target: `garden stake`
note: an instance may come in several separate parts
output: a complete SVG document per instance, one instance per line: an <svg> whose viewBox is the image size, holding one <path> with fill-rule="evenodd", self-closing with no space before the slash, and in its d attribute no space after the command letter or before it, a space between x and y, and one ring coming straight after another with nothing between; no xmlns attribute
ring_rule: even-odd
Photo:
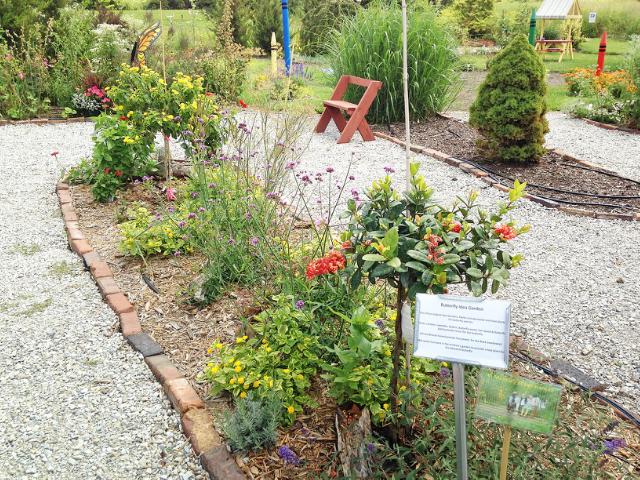
<svg viewBox="0 0 640 480"><path fill-rule="evenodd" d="M272 32L271 39L271 72L273 76L277 76L277 44L275 32Z"/></svg>
<svg viewBox="0 0 640 480"><path fill-rule="evenodd" d="M406 186L408 192L411 186L410 183L410 125L409 106L408 83L408 59L407 32L408 28L407 23L407 9L406 0L402 0L402 23L403 31L402 35L403 53L403 91L404 105L405 127L405 168Z"/></svg>
<svg viewBox="0 0 640 480"><path fill-rule="evenodd" d="M393 418L391 432L391 439L394 443L398 441L399 435L398 412L399 414L398 393L398 382L400 367L400 356L403 345L402 324L402 307L406 297L405 288L399 283L397 293L395 329L395 338L393 350L393 367L391 381L391 406Z"/></svg>
<svg viewBox="0 0 640 480"><path fill-rule="evenodd" d="M508 460L512 431L511 426L507 425L504 430L502 452L501 456L500 475L500 480L507 480Z"/></svg>
<svg viewBox="0 0 640 480"><path fill-rule="evenodd" d="M283 43L284 52L285 70L285 74L288 78L290 72L291 62L290 38L289 21L288 0L282 0L283 33L284 40Z"/></svg>
<svg viewBox="0 0 640 480"><path fill-rule="evenodd" d="M454 390L455 422L456 436L457 476L457 480L468 480L467 456L466 437L466 419L465 396L464 365L460 363L452 363Z"/></svg>
<svg viewBox="0 0 640 480"><path fill-rule="evenodd" d="M605 30L602 35L600 44L599 49L598 60L596 72L596 76L600 76L603 71L604 67L604 63L607 44L607 33Z"/></svg>
<svg viewBox="0 0 640 480"><path fill-rule="evenodd" d="M530 20L529 39L529 43L530 45L535 47L536 37L536 11L535 7L532 11L532 12Z"/></svg>
<svg viewBox="0 0 640 480"><path fill-rule="evenodd" d="M162 40L162 61L163 79L165 83L165 89L166 87L166 66L165 45L165 41L166 35ZM163 23L163 17L162 0L159 0L160 25L160 27L162 30L164 26ZM165 142L165 146L166 148L166 144Z"/></svg>

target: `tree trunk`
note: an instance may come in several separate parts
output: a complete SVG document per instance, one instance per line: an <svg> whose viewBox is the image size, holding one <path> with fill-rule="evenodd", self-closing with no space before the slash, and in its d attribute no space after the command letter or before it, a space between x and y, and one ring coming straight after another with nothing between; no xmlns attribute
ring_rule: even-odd
<svg viewBox="0 0 640 480"><path fill-rule="evenodd" d="M172 161L170 147L170 137L165 135L164 136L164 154L165 180L170 180L172 171L171 164Z"/></svg>

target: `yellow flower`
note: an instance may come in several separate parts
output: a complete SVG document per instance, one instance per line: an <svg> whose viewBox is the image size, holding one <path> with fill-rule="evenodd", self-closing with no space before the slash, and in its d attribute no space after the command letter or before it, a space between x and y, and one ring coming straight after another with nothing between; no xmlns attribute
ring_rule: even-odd
<svg viewBox="0 0 640 480"><path fill-rule="evenodd" d="M192 107L193 109L197 109L197 105L198 106L196 101L194 100L192 103Z"/></svg>
<svg viewBox="0 0 640 480"><path fill-rule="evenodd" d="M213 350L210 346L207 351L208 354L212 354Z"/></svg>
<svg viewBox="0 0 640 480"><path fill-rule="evenodd" d="M261 343L265 345L268 345L269 341L268 343L268 340L263 338Z"/></svg>
<svg viewBox="0 0 640 480"><path fill-rule="evenodd" d="M247 393L243 391L244 392L241 392L239 396L241 397L239 398L245 398L247 397Z"/></svg>
<svg viewBox="0 0 640 480"><path fill-rule="evenodd" d="M383 409L385 410L389 410L390 406L388 403L384 403L383 405Z"/></svg>
<svg viewBox="0 0 640 480"><path fill-rule="evenodd" d="M245 336L237 338L236 341L237 344L244 343L248 338L249 337L245 335Z"/></svg>
<svg viewBox="0 0 640 480"><path fill-rule="evenodd" d="M240 384L243 384L245 380L245 378L243 377L239 377L237 381L239 385Z"/></svg>
<svg viewBox="0 0 640 480"><path fill-rule="evenodd" d="M247 390L250 388L251 384L249 382L245 382L247 383L244 383L244 389Z"/></svg>
<svg viewBox="0 0 640 480"><path fill-rule="evenodd" d="M267 353L269 353L273 350L272 349L271 347L267 347L266 349Z"/></svg>
<svg viewBox="0 0 640 480"><path fill-rule="evenodd" d="M220 367L218 365L214 365L216 366L211 367L211 373L215 374L216 373L218 372Z"/></svg>
<svg viewBox="0 0 640 480"><path fill-rule="evenodd" d="M260 381L257 380L253 382L253 388L258 388L260 385Z"/></svg>
<svg viewBox="0 0 640 480"><path fill-rule="evenodd" d="M242 367L241 365L237 365L234 369L235 372L240 372L242 371Z"/></svg>
<svg viewBox="0 0 640 480"><path fill-rule="evenodd" d="M443 361L442 363L441 361L441 366L444 367L448 367L448 363Z"/></svg>
<svg viewBox="0 0 640 480"><path fill-rule="evenodd" d="M400 391L406 391L406 389L407 387L403 385L403 386L400 387Z"/></svg>
<svg viewBox="0 0 640 480"><path fill-rule="evenodd" d="M231 385L234 385L236 382L235 378L231 378L229 381L230 386Z"/></svg>
<svg viewBox="0 0 640 480"><path fill-rule="evenodd" d="M133 111L129 111L127 114L127 117L130 118L134 115L134 112Z"/></svg>
<svg viewBox="0 0 640 480"><path fill-rule="evenodd" d="M132 138L128 136L125 136L123 140L126 145L127 143L127 145L136 143L135 139Z"/></svg>
<svg viewBox="0 0 640 480"><path fill-rule="evenodd" d="M289 406L287 407L287 411L289 414L293 414L295 412L295 408L293 406Z"/></svg>
<svg viewBox="0 0 640 480"><path fill-rule="evenodd" d="M285 369L283 369L283 373L285 374L289 374L290 372L291 371L287 368Z"/></svg>
<svg viewBox="0 0 640 480"><path fill-rule="evenodd" d="M216 343L215 346L215 348L219 350L223 348L223 344L221 343Z"/></svg>
<svg viewBox="0 0 640 480"><path fill-rule="evenodd" d="M397 311L396 313L395 311L390 314L390 318L393 322L394 321L397 319Z"/></svg>
<svg viewBox="0 0 640 480"><path fill-rule="evenodd" d="M274 384L274 381L273 380L269 380L268 384L269 388L272 388Z"/></svg>
<svg viewBox="0 0 640 480"><path fill-rule="evenodd" d="M299 380L304 380L304 376L301 374L299 374L295 377Z"/></svg>

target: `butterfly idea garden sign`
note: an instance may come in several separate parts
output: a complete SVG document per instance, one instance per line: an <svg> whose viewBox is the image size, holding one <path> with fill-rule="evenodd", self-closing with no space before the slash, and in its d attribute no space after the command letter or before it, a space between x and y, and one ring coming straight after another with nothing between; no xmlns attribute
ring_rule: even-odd
<svg viewBox="0 0 640 480"><path fill-rule="evenodd" d="M416 315L414 337L414 355L438 360L452 362L456 427L457 473L458 480L468 480L467 461L464 380L464 364L475 365L503 369L508 368L509 350L509 333L511 304L507 301L445 295L417 294L416 299Z"/></svg>

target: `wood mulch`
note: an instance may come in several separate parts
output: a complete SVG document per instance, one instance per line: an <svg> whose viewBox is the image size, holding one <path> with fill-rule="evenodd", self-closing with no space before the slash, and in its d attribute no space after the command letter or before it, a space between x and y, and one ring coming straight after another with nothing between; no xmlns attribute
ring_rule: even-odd
<svg viewBox="0 0 640 480"><path fill-rule="evenodd" d="M547 152L538 163L525 165L510 164L492 161L482 157L475 145L481 135L468 124L458 120L437 116L429 120L412 123L411 143L440 151L458 159L476 163L496 179L500 179L504 185L511 185L515 179L528 183L527 191L535 195L555 200L566 206L607 213L631 214L640 212L640 182L605 173L600 169L591 169L551 151ZM380 130L402 139L404 135L404 124L394 124L386 127L378 126ZM612 198L616 196L632 198Z"/></svg>

